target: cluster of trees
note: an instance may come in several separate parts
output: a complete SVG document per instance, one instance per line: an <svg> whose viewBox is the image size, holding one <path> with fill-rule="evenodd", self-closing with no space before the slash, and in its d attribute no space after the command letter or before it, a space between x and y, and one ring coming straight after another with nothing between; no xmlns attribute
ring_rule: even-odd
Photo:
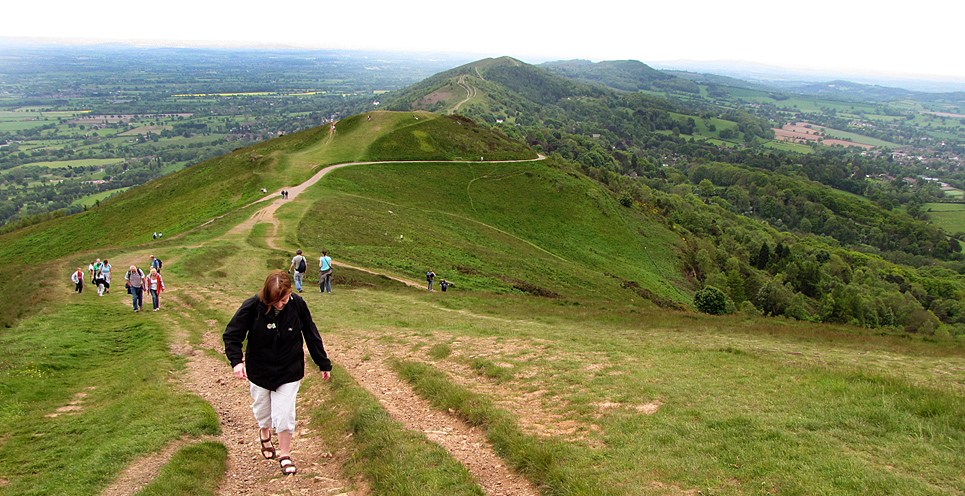
<svg viewBox="0 0 965 496"><path fill-rule="evenodd" d="M566 96L541 106L528 124L500 128L509 135L521 138L538 150L579 169L611 190L621 205L652 216L680 234L680 270L691 283L697 307L712 313L741 311L820 322L831 322L932 334L965 335L965 270L960 243L924 221L926 213L914 207L941 197L941 191L930 181L904 179L927 171L896 163L887 156L862 156L843 150L823 150L807 155L756 148L756 140L773 138L770 122L742 110L724 111L634 94L584 93L578 97ZM721 119L734 125L720 128L750 146L722 147L681 136L695 125L695 117ZM892 210L898 205L909 205L908 214Z"/></svg>
<svg viewBox="0 0 965 496"><path fill-rule="evenodd" d="M879 256L846 248L832 238L783 232L748 216L740 215L688 192L681 194L651 188L646 181L570 161L572 165L607 187L624 207L634 209L680 234L680 270L694 290L694 306L698 310L716 314L740 312L785 317L814 322L842 323L871 328L887 328L917 333L960 336L965 333L965 262L957 260L915 267L890 262Z"/></svg>
<svg viewBox="0 0 965 496"><path fill-rule="evenodd" d="M886 210L871 202L842 194L826 186L790 175L752 169L745 166L717 163L681 165L678 169L687 175L689 190L731 212L763 219L779 230L808 234L812 233L832 238L844 245L867 251L869 246L893 260L907 260L902 256L891 252L942 259L961 259L962 247L956 239L950 238L935 227L906 214ZM667 180L657 178L648 181L653 187L680 192L680 187L669 188ZM920 188L920 194L924 197L929 188Z"/></svg>

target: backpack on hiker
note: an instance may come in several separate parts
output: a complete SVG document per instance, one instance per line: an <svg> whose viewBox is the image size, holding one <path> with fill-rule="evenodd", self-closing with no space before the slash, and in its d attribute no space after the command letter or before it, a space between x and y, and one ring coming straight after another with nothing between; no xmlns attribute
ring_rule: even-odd
<svg viewBox="0 0 965 496"><path fill-rule="evenodd" d="M304 256L302 256L301 260L300 260L297 268L296 269L297 272L306 273L307 271L307 267L306 260Z"/></svg>

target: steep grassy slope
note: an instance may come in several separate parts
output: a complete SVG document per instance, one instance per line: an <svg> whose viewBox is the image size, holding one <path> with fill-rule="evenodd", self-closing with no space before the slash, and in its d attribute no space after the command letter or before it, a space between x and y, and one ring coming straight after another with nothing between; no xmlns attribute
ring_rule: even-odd
<svg viewBox="0 0 965 496"><path fill-rule="evenodd" d="M86 212L46 222L0 236L0 295L13 304L0 311L0 322L6 323L22 313L24 306L37 303L43 296L46 278L65 278L70 269L59 264L49 265L46 261L84 252L91 254L68 262L70 267L84 266L95 257L105 258L103 253L152 241L152 232L163 232L165 243L177 243L172 238L265 196L261 189L274 191L303 182L323 166L336 163L367 160L433 160L493 158L535 158L535 153L521 145L460 117L443 117L427 113L398 113L374 112L345 119L337 123L334 133L328 125L267 141L193 166L117 196ZM25 270L24 266L40 266L40 272Z"/></svg>
<svg viewBox="0 0 965 496"><path fill-rule="evenodd" d="M386 108L393 110L427 110L438 111L452 108L454 103L468 96L473 96L459 109L460 113L475 115L484 118L490 118L506 108L529 114L542 112L541 105L555 104L566 97L603 94L603 89L575 82L510 57L501 57L493 59L484 59L437 74L421 82L394 93Z"/></svg>
<svg viewBox="0 0 965 496"><path fill-rule="evenodd" d="M535 294L643 303L632 281L661 295L679 300L684 299L671 285L676 276L676 238L657 218L649 218L619 205L609 194L590 180L562 170L549 161L504 164L410 164L359 166L335 171L313 194L315 205L302 217L298 230L298 245L315 253L327 248L335 258L370 264L399 275L420 279L430 268L462 289L490 291L521 291Z"/></svg>

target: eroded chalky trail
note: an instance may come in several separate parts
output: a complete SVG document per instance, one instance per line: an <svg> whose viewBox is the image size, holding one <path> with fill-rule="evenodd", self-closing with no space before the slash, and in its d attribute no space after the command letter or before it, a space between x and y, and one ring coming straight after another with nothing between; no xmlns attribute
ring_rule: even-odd
<svg viewBox="0 0 965 496"><path fill-rule="evenodd" d="M195 314L189 302L205 297L197 287L165 292L172 332L171 352L187 357L186 371L171 379L210 403L219 416L223 434L212 439L226 445L229 451L226 477L219 489L220 495L310 495L365 496L373 493L363 481L346 481L343 474L343 465L352 452L351 440L346 440L343 446L326 446L307 426L308 411L324 399L324 385L299 390L297 409L300 413L292 448L292 457L299 469L296 476L283 476L277 462L262 458L257 437L257 427L252 416L247 382L234 379L227 364L205 350L213 350L217 356L223 353L222 332L215 321L207 321L201 347L191 346L179 321L190 321ZM427 438L443 447L455 459L464 464L488 496L535 496L540 493L529 481L511 471L495 453L480 429L472 428L447 412L435 410L392 371L386 362L393 352L373 339L353 340L336 335L323 337L332 360L346 369L356 381L377 398L393 418L411 430L423 433ZM180 440L159 454L139 460L104 494L110 496L133 495L155 476L177 448L192 440ZM227 233L236 235L246 233L257 223L270 223L273 231L266 243L273 249L287 249L277 245L279 222L275 217L276 209L333 170L353 163L325 167L303 184L289 188L289 200L280 200L267 196L259 201L274 200ZM411 286L422 286L415 282L391 277Z"/></svg>
<svg viewBox="0 0 965 496"><path fill-rule="evenodd" d="M379 343L377 339L353 337L330 336L325 338L332 360L344 367L357 382L377 398L393 419L400 422L408 429L423 433L429 440L441 446L454 458L467 468L487 495L500 496L535 496L540 493L528 480L515 473L506 466L505 461L498 457L487 440L482 429L472 427L449 413L432 408L428 401L418 396L407 383L400 379L387 363L390 358L412 358L393 355L393 349Z"/></svg>
<svg viewBox="0 0 965 496"><path fill-rule="evenodd" d="M169 294L167 313L173 330L171 352L187 358L186 370L171 380L211 404L219 416L223 434L212 439L224 444L229 450L226 478L218 490L221 495L259 495L263 494L357 496L373 494L365 484L346 480L343 474L343 464L351 454L353 447L349 438L340 446L328 446L307 427L308 411L325 398L324 386L320 384L300 390L298 409L300 413L291 454L299 469L297 476L283 476L276 461L262 459L257 440L257 428L252 416L247 382L234 379L227 364L215 357L223 352L222 330L215 320L207 321L202 343L198 348L190 345L180 323L189 319L193 313L187 302L206 296L184 287L175 298ZM391 358L418 358L398 354L396 349L382 344L375 338L346 337L341 334L323 335L331 359L349 372L357 382L377 398L390 415L407 429L422 433L431 441L437 443L467 468L488 496L535 496L540 493L529 481L510 470L494 452L481 429L472 428L453 415L433 408L391 369L387 362ZM161 454L146 458L130 470L134 475L116 485L109 496L133 494L155 475L177 447L186 443L182 440Z"/></svg>

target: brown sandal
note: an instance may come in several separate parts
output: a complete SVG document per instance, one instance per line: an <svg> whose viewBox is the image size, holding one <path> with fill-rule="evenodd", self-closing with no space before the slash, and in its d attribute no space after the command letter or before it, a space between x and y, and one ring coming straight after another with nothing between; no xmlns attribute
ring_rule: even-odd
<svg viewBox="0 0 965 496"><path fill-rule="evenodd" d="M293 475L297 473L297 469L292 461L289 456L281 456L279 459L279 463L283 474L288 475ZM287 464L284 462L288 462Z"/></svg>
<svg viewBox="0 0 965 496"><path fill-rule="evenodd" d="M265 459L274 459L276 455L275 447L273 445L271 441L271 435L269 431L269 439L262 439L260 436L260 429L259 432L259 439L261 443L261 452Z"/></svg>

